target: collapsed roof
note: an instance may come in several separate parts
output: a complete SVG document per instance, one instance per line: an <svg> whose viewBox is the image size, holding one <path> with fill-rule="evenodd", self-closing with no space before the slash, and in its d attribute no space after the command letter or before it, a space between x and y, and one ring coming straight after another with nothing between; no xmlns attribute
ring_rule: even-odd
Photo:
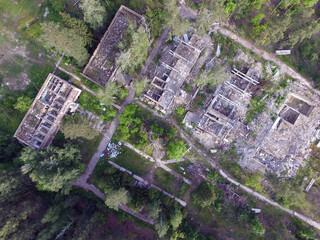
<svg viewBox="0 0 320 240"><path fill-rule="evenodd" d="M103 87L105 86L108 81L112 79L115 74L117 69L116 64L116 55L118 51L117 45L125 36L126 31L130 22L136 22L138 26L142 23L143 17L135 12L126 7L122 5L116 14L104 35L94 53L90 59L83 72L84 76L93 82Z"/></svg>
<svg viewBox="0 0 320 240"><path fill-rule="evenodd" d="M63 117L69 110L73 111L77 108L78 104L75 103L81 92L82 91L55 75L49 74L47 78L32 104L31 108L28 111L19 126L14 135L21 142L31 147L39 149L43 149L49 146L58 130Z"/></svg>

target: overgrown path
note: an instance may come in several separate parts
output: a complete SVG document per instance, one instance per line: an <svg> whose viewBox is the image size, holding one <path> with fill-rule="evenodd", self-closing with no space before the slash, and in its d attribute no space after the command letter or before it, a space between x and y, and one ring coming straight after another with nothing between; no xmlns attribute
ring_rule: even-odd
<svg viewBox="0 0 320 240"><path fill-rule="evenodd" d="M130 87L128 95L125 101L122 105L116 116L112 122L107 132L105 133L103 138L99 145L98 149L91 159L84 172L74 183L73 186L81 188L87 191L90 191L103 201L105 201L105 197L103 192L102 192L96 187L92 184L88 183L88 179L94 170L99 160L102 153L106 148L108 144L116 130L119 123L119 116L123 111L124 107L129 104L133 101L135 95L135 91ZM125 205L120 204L118 207L119 209L128 213L140 220L141 220L152 225L154 224L154 219L150 218L145 215L138 212L133 212L130 208Z"/></svg>
<svg viewBox="0 0 320 240"><path fill-rule="evenodd" d="M100 158L100 156L106 148L117 128L119 123L119 116L123 111L124 107L131 103L133 100L135 95L135 91L131 88L130 87L128 95L125 100L113 121L112 122L108 130L104 135L102 139L96 152L91 159L85 171L84 172L73 185L76 186L80 186L80 187L85 184L86 184L90 176L94 170Z"/></svg>
<svg viewBox="0 0 320 240"><path fill-rule="evenodd" d="M268 52L257 47L250 42L242 38L236 34L219 25L215 25L211 27L220 33L225 36L230 38L234 41L246 48L250 50L264 59L268 61L271 61L278 65L286 74L293 78L297 80L302 84L310 88L314 88L313 87L307 79L290 67L283 62L274 55ZM319 94L319 91L315 89L312 89L318 92Z"/></svg>
<svg viewBox="0 0 320 240"><path fill-rule="evenodd" d="M208 163L214 168L219 171L223 178L224 178L228 181L237 186L252 196L257 198L262 201L275 207L298 218L308 224L320 230L320 223L319 223L308 217L291 210L283 207L276 202L262 195L243 185L235 180L223 171L222 167L209 156L208 156L206 151L197 146L196 142L182 130L176 121L169 116L165 116L149 108L140 102L139 101L135 101L136 104L149 111L155 116L162 118L171 124L175 126L175 128L179 131L180 135L188 144L194 150L199 154L203 156Z"/></svg>

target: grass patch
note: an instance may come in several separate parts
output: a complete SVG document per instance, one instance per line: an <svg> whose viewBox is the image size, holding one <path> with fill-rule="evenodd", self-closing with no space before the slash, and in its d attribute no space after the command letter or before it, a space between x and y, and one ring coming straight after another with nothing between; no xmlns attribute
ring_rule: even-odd
<svg viewBox="0 0 320 240"><path fill-rule="evenodd" d="M121 154L115 159L111 159L109 160L113 161L119 165L129 170L135 174L140 176L144 176L150 172L153 166L153 163L152 163L143 157L132 150L124 146L123 146L121 150Z"/></svg>
<svg viewBox="0 0 320 240"><path fill-rule="evenodd" d="M79 144L80 150L82 157L81 162L85 163L89 163L89 162L96 151L104 135L100 134L98 136L91 140L86 139L82 139L82 143Z"/></svg>
<svg viewBox="0 0 320 240"><path fill-rule="evenodd" d="M179 189L178 190L175 186L175 183L177 180L174 176L164 170L160 168L157 168L154 175L154 180L156 181L156 185L168 192L175 195L178 195L176 194Z"/></svg>

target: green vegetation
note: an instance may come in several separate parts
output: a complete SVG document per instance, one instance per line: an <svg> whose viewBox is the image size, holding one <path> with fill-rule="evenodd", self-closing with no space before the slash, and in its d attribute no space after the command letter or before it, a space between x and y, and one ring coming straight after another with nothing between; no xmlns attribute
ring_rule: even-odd
<svg viewBox="0 0 320 240"><path fill-rule="evenodd" d="M84 116L81 116L77 115L75 116L68 116L64 118L62 123L60 127L61 131L67 139L68 138L72 140L80 137L88 138L87 139L91 140L98 136L99 134L98 130L94 129L89 125L90 121Z"/></svg>
<svg viewBox="0 0 320 240"><path fill-rule="evenodd" d="M103 106L109 107L115 102L116 98L116 97L120 91L120 87L114 82L110 82L110 81L106 84L105 88L102 88L97 91L97 95L96 96L99 101L105 105Z"/></svg>
<svg viewBox="0 0 320 240"><path fill-rule="evenodd" d="M137 96L139 97L144 90L148 85L148 81L147 78L143 78L140 80L135 80L133 83L133 87L136 93L136 97Z"/></svg>
<svg viewBox="0 0 320 240"><path fill-rule="evenodd" d="M117 62L116 63L120 70L130 75L138 75L143 65L147 58L148 52L148 47L150 43L148 37L148 35L143 27L141 26L137 29L136 25L131 24L128 28L127 35L127 39L120 43L119 46L121 52L117 58Z"/></svg>
<svg viewBox="0 0 320 240"><path fill-rule="evenodd" d="M121 150L121 154L120 154L114 159L110 159L119 165L140 176L144 176L150 172L153 166L153 163L146 159L132 150L124 146L122 146Z"/></svg>
<svg viewBox="0 0 320 240"><path fill-rule="evenodd" d="M66 144L63 148L59 148L51 146L45 150L33 151L31 148L27 147L21 152L20 160L24 165L20 168L24 174L29 174L30 178L37 183L37 187L39 190L43 190L56 192L60 192L66 194L70 192L73 183L78 176L83 170L84 166L79 161L81 157L79 149L75 147L70 144Z"/></svg>
<svg viewBox="0 0 320 240"><path fill-rule="evenodd" d="M183 141L181 140L177 141L174 141L169 143L168 146L167 154L170 159L176 159L178 161L184 155L187 150L187 148Z"/></svg>
<svg viewBox="0 0 320 240"><path fill-rule="evenodd" d="M80 6L83 11L84 17L84 21L90 25L95 30L103 26L105 22L107 13L105 8L102 4L100 0L81 0L81 2Z"/></svg>
<svg viewBox="0 0 320 240"><path fill-rule="evenodd" d="M196 77L194 81L195 85L201 89L202 89L206 86L211 87L209 88L216 86L220 85L220 84L228 79L229 74L225 72L225 70L224 66L218 65L220 66L215 65L215 66L212 70L208 71L203 71Z"/></svg>
<svg viewBox="0 0 320 240"><path fill-rule="evenodd" d="M91 47L92 45L93 36L92 34L86 25L80 20L76 18L71 17L70 14L62 12L60 12L60 14L62 18L62 22L64 26L74 30L78 35L81 39L84 45L84 46L88 46Z"/></svg>
<svg viewBox="0 0 320 240"><path fill-rule="evenodd" d="M129 197L130 197L129 193L126 189L122 188L119 189L107 191L106 196L105 203L109 208L113 209L118 210L118 206L121 204L127 204L129 201Z"/></svg>
<svg viewBox="0 0 320 240"><path fill-rule="evenodd" d="M76 59L79 66L83 66L87 61L89 55L87 51L84 46L84 44L79 36L75 30L68 29L56 23L52 22L45 22L41 25L43 30L42 39L45 47L49 49L53 48L61 53L65 53L66 56L70 56Z"/></svg>

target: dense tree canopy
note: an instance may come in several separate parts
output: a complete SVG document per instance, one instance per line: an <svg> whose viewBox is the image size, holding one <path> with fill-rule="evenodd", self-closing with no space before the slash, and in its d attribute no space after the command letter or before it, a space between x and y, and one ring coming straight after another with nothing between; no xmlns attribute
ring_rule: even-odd
<svg viewBox="0 0 320 240"><path fill-rule="evenodd" d="M97 29L100 27L102 27L106 20L106 10L104 6L102 4L100 0L81 0L81 8L83 11L84 17L84 21L88 23L92 28L96 30Z"/></svg>
<svg viewBox="0 0 320 240"><path fill-rule="evenodd" d="M63 27L59 24L52 22L45 22L41 24L43 32L42 37L45 47L49 49L53 48L61 53L65 53L66 56L70 56L76 59L79 66L83 66L86 62L89 56L88 52L85 48L80 36L76 32L75 30Z"/></svg>
<svg viewBox="0 0 320 240"><path fill-rule="evenodd" d="M107 82L105 87L98 90L96 95L100 102L101 103L102 103L107 107L109 107L115 102L117 94L120 92L120 87L114 82L109 82L111 81Z"/></svg>
<svg viewBox="0 0 320 240"><path fill-rule="evenodd" d="M148 81L147 78L141 78L143 79L139 80L138 79L133 82L133 87L135 91L137 96L139 97L144 90L148 85Z"/></svg>
<svg viewBox="0 0 320 240"><path fill-rule="evenodd" d="M82 21L76 18L71 17L70 14L62 12L60 12L61 18L62 16L62 21L63 25L69 28L74 30L81 38L82 42L83 42L84 46L92 46L93 35L92 34L85 23Z"/></svg>
<svg viewBox="0 0 320 240"><path fill-rule="evenodd" d="M21 112L26 112L31 106L33 100L30 98L26 96L22 96L17 98L17 101L14 106L15 109Z"/></svg>
<svg viewBox="0 0 320 240"><path fill-rule="evenodd" d="M99 135L99 131L95 129L93 129L93 127L89 125L89 120L84 116L69 116L64 118L62 123L60 127L61 131L64 135L67 138L71 139L75 139L79 137L84 137L90 140L91 140L98 136Z"/></svg>
<svg viewBox="0 0 320 240"><path fill-rule="evenodd" d="M131 36L127 36L132 40L127 43L121 44L119 45L121 52L117 58L116 64L117 64L121 71L130 75L137 75L142 67L147 57L148 53L149 40L148 35L143 27L141 25L138 29L134 30L136 28L132 25L128 27L131 29L127 34Z"/></svg>
<svg viewBox="0 0 320 240"><path fill-rule="evenodd" d="M21 154L20 159L23 163L21 169L24 174L29 174L30 178L37 183L38 188L44 190L56 192L68 193L71 189L73 183L81 172L83 167L79 160L81 159L80 150L74 146L70 144L66 144L64 148L60 148L52 146L50 146L45 150L34 151L34 150L28 147L24 148Z"/></svg>
<svg viewBox="0 0 320 240"><path fill-rule="evenodd" d="M212 70L207 71L203 71L196 77L194 81L196 85L197 86L201 89L208 85L210 87L216 86L220 84L228 79L228 75L225 71L224 66L219 65L215 65Z"/></svg>
<svg viewBox="0 0 320 240"><path fill-rule="evenodd" d="M108 192L106 196L105 203L107 206L113 209L118 210L118 206L121 204L127 204L129 201L130 197L129 193L126 189L122 188L118 189L117 189L109 191Z"/></svg>
<svg viewBox="0 0 320 240"><path fill-rule="evenodd" d="M184 155L187 150L187 148L183 141L181 140L177 140L179 141L173 141L168 144L168 148L167 153L168 157L172 159L176 159L178 161Z"/></svg>

